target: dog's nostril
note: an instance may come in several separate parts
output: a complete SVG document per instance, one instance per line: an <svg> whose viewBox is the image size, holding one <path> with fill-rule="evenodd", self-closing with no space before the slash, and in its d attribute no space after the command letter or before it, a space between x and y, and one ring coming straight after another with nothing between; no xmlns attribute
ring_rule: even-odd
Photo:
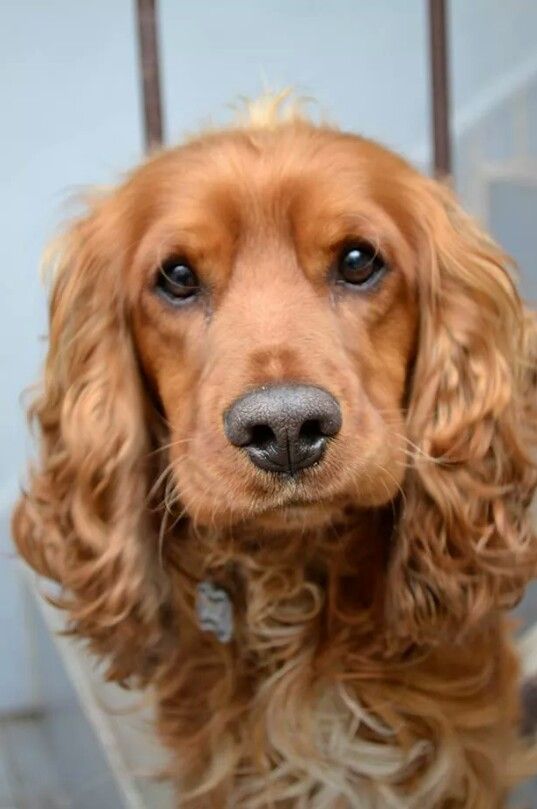
<svg viewBox="0 0 537 809"><path fill-rule="evenodd" d="M337 434L341 427L341 409L335 398L326 390L312 386L295 384L267 386L251 392L235 401L224 415L224 429L230 443L244 450L256 466L268 471L293 474L318 462L322 457L329 439Z"/></svg>
<svg viewBox="0 0 537 809"><path fill-rule="evenodd" d="M277 441L274 431L266 424L254 424L250 431L250 440L248 441L248 445L264 448Z"/></svg>
<svg viewBox="0 0 537 809"><path fill-rule="evenodd" d="M307 441L314 441L325 436L322 429L320 421L317 419L309 419L304 422L300 428L298 438Z"/></svg>

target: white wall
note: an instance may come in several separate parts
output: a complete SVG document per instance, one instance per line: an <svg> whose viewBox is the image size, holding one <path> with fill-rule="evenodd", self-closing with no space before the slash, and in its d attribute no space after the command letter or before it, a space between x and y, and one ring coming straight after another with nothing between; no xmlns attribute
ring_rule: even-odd
<svg viewBox="0 0 537 809"><path fill-rule="evenodd" d="M46 331L44 296L38 277L38 262L43 246L66 211L64 200L81 185L106 182L138 159L142 153L136 68L136 44L131 0L81 2L77 0L4 0L0 7L0 91L2 114L2 148L0 152L0 206L2 226L0 245L0 538L0 709L21 707L32 697L31 657L21 625L22 615L21 596L14 568L8 559L7 524L9 506L22 475L27 443L23 414L19 399L21 390L34 381L43 351L43 336Z"/></svg>
<svg viewBox="0 0 537 809"><path fill-rule="evenodd" d="M174 140L186 129L212 118L219 122L231 116L227 104L241 95L255 96L265 80L273 89L293 85L300 93L313 96L319 103L319 108L344 127L378 139L401 151L409 153L416 144L424 140L428 133L426 22L423 0L383 0L376 2L349 0L241 0L181 2L174 0L161 0L161 30L167 128L169 139Z"/></svg>
<svg viewBox="0 0 537 809"><path fill-rule="evenodd" d="M451 61L453 74L453 100L455 112L472 109L484 95L493 92L495 87L514 71L520 70L528 61L537 59L537 2L533 0L450 0Z"/></svg>

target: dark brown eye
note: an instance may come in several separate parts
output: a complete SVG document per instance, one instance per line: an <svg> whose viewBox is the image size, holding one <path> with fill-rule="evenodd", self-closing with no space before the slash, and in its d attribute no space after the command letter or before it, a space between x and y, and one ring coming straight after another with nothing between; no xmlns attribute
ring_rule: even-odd
<svg viewBox="0 0 537 809"><path fill-rule="evenodd" d="M194 271L184 260L177 258L170 258L163 263L159 269L155 283L155 287L158 293L175 305L180 304L194 297L199 293L200 287L199 281Z"/></svg>
<svg viewBox="0 0 537 809"><path fill-rule="evenodd" d="M337 267L340 280L348 284L365 289L372 287L384 274L387 268L381 255L371 246L362 244L346 247L340 255Z"/></svg>

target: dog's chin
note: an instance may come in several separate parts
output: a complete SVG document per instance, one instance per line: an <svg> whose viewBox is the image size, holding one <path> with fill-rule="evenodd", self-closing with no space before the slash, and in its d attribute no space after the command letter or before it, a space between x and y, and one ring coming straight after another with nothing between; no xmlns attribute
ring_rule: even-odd
<svg viewBox="0 0 537 809"><path fill-rule="evenodd" d="M325 527L347 524L352 516L371 509L381 507L392 501L396 494L396 490L390 491L387 486L380 492L363 488L358 498L354 489L350 492L346 489L326 492L324 498L320 492L315 496L303 487L295 486L292 490L280 492L265 499L259 496L250 502L246 499L232 504L226 509L215 507L215 503L209 500L195 503L195 507L191 508L188 501L183 502L184 513L197 528L238 534L260 531L264 534L299 533L321 530Z"/></svg>
<svg viewBox="0 0 537 809"><path fill-rule="evenodd" d="M260 512L248 520L248 527L252 526L262 530L277 533L289 531L305 531L319 529L336 521L343 516L344 511L343 506L324 502L311 502L291 501L276 507L272 507Z"/></svg>

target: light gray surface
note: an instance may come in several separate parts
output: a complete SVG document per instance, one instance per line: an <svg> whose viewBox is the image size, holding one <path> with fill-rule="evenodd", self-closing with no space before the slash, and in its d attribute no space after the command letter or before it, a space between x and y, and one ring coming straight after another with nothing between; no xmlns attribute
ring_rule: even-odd
<svg viewBox="0 0 537 809"><path fill-rule="evenodd" d="M6 720L0 723L1 750L3 761L3 768L6 776L0 796L0 807L13 806L19 809L63 809L73 805L67 796L48 737L46 723L43 718L26 718Z"/></svg>
<svg viewBox="0 0 537 809"><path fill-rule="evenodd" d="M516 182L512 180L497 180L491 184L490 219L492 229L502 245L516 260L519 266L523 291L527 298L537 305L537 162L534 182ZM537 611L533 618L537 619Z"/></svg>
<svg viewBox="0 0 537 809"><path fill-rule="evenodd" d="M0 721L0 809L11 806L15 809L125 809L108 762L86 718L45 625L30 599L28 606L36 634L36 673L38 677L42 708L32 715L5 717Z"/></svg>
<svg viewBox="0 0 537 809"><path fill-rule="evenodd" d="M153 727L150 692L143 693L124 689L115 684L105 682L94 658L85 652L81 642L61 634L64 627L64 615L41 598L35 586L34 576L25 567L20 566L29 596L28 612L31 616L35 632L35 675L43 722L54 758L54 764L74 809L156 809L169 809L173 804L171 788L156 777L167 764L167 755L157 741ZM41 588L48 588L42 581Z"/></svg>

